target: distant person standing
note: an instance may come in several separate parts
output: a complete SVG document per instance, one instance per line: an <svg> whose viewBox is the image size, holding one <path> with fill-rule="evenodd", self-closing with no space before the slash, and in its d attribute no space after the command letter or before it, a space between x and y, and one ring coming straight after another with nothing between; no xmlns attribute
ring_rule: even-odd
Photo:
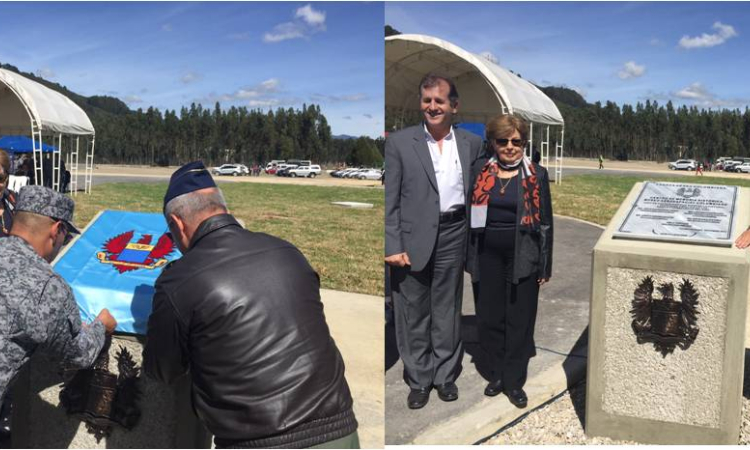
<svg viewBox="0 0 750 450"><path fill-rule="evenodd" d="M696 168L696 176L698 175L703 176L703 163L698 163L697 167Z"/></svg>
<svg viewBox="0 0 750 450"><path fill-rule="evenodd" d="M599 158L599 169L604 169L603 162L604 160L602 155L600 153Z"/></svg>

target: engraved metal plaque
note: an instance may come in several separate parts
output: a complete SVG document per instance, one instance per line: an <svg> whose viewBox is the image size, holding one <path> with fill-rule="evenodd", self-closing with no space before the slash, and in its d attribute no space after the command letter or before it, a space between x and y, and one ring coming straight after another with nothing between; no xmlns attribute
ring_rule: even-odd
<svg viewBox="0 0 750 450"><path fill-rule="evenodd" d="M630 210L613 235L617 238L681 242L696 244L705 244L731 247L735 218L736 204L738 196L738 188L734 186L657 182L646 182Z"/></svg>

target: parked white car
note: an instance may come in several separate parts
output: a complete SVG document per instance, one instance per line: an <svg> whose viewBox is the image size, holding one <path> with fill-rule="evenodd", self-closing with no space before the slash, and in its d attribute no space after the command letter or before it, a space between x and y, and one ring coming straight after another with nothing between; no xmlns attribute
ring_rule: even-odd
<svg viewBox="0 0 750 450"><path fill-rule="evenodd" d="M230 175L234 176L245 175L249 175L249 169L245 165L239 164L225 164L218 167L214 167L211 172L215 175Z"/></svg>
<svg viewBox="0 0 750 450"><path fill-rule="evenodd" d="M318 165L310 165L308 166L302 166L292 169L288 170L289 176L294 177L307 177L314 178L319 175L320 175L321 171L321 167Z"/></svg>
<svg viewBox="0 0 750 450"><path fill-rule="evenodd" d="M681 159L674 162L670 162L668 165L669 169L674 170L690 170L694 171L697 167L697 161L690 159Z"/></svg>
<svg viewBox="0 0 750 450"><path fill-rule="evenodd" d="M382 171L375 169L367 169L362 171L361 171L356 174L356 178L363 180L367 179L368 180L380 180L382 177Z"/></svg>
<svg viewBox="0 0 750 450"><path fill-rule="evenodd" d="M750 173L750 162L745 162L742 164L738 165L734 167L734 171L737 172Z"/></svg>

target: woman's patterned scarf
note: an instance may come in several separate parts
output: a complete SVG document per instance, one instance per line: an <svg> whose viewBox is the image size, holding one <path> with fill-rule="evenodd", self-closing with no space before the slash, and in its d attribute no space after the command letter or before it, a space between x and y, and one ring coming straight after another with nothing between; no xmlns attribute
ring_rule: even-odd
<svg viewBox="0 0 750 450"><path fill-rule="evenodd" d="M538 231L540 222L540 197L539 186L536 173L536 167L525 155L519 168L520 178L520 185L523 190L519 225L530 231ZM497 156L493 155L484 166L477 177L474 187L472 196L471 219L471 229L483 231L486 225L490 191L496 183L499 166Z"/></svg>

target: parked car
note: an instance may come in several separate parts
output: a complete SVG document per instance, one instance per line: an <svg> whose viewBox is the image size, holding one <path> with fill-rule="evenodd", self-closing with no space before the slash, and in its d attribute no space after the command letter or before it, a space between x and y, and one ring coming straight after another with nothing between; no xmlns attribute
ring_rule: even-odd
<svg viewBox="0 0 750 450"><path fill-rule="evenodd" d="M281 176L285 177L290 175L288 171L297 167L299 167L295 164L282 164L278 166L278 169L276 173L276 176Z"/></svg>
<svg viewBox="0 0 750 450"><path fill-rule="evenodd" d="M697 161L690 159L681 159L674 162L670 162L668 165L669 169L674 170L690 170L694 171L697 167Z"/></svg>
<svg viewBox="0 0 750 450"><path fill-rule="evenodd" d="M234 176L245 175L249 175L249 169L245 165L239 164L225 164L218 167L214 167L211 172L215 175L230 175Z"/></svg>
<svg viewBox="0 0 750 450"><path fill-rule="evenodd" d="M750 162L744 162L743 164L737 165L734 167L734 171L737 172L750 173Z"/></svg>
<svg viewBox="0 0 750 450"><path fill-rule="evenodd" d="M308 166L302 166L298 167L288 170L289 176L294 177L307 177L314 178L321 174L321 169L319 165L310 165Z"/></svg>
<svg viewBox="0 0 750 450"><path fill-rule="evenodd" d="M358 175L362 172L369 169L355 169L349 172L344 175L344 178L358 178Z"/></svg>
<svg viewBox="0 0 750 450"><path fill-rule="evenodd" d="M339 178L344 178L346 174L351 172L351 171L356 170L358 169L347 168L346 169L342 169L331 173L332 176Z"/></svg>
<svg viewBox="0 0 750 450"><path fill-rule="evenodd" d="M363 180L367 179L368 180L380 180L382 177L382 171L375 169L367 169L357 173L356 178Z"/></svg>

